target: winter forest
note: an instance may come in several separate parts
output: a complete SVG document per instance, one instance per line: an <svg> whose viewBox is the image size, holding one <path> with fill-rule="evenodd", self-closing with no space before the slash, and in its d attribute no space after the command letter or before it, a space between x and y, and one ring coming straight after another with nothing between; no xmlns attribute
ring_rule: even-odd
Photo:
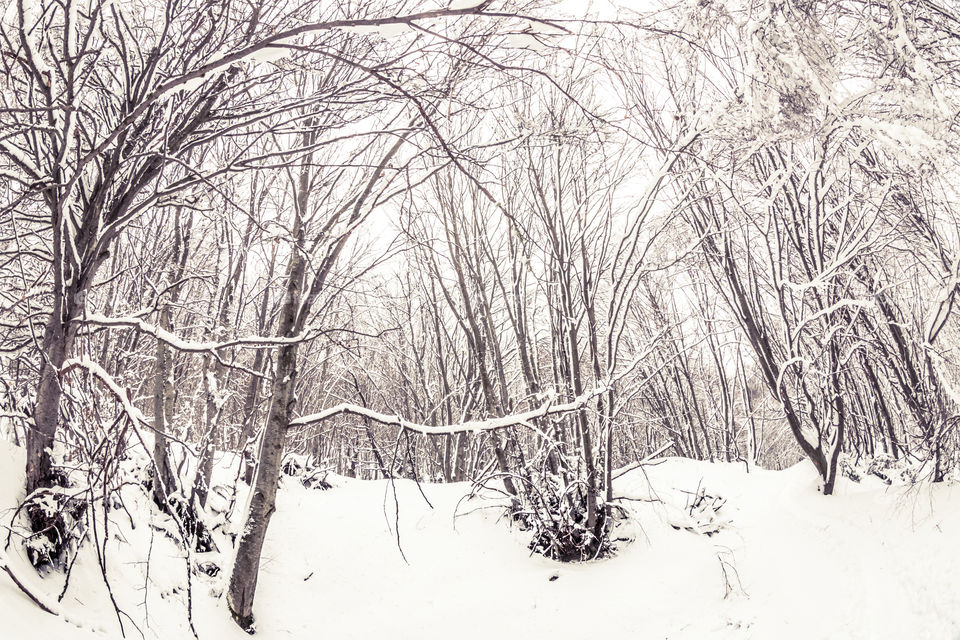
<svg viewBox="0 0 960 640"><path fill-rule="evenodd" d="M960 173L960 5L948 0L6 0L0 4L0 635L4 638L438 638L960 638Z"/></svg>

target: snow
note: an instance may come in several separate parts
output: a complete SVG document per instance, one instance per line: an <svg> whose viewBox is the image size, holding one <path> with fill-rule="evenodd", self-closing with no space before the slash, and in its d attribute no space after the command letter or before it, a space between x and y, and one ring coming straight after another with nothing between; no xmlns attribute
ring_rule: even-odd
<svg viewBox="0 0 960 640"><path fill-rule="evenodd" d="M194 341L182 339L176 335L162 328L150 324L143 320L142 314L118 317L110 317L100 314L87 313L82 319L84 323L110 327L130 327L151 335L163 341L178 351L191 352L211 352L231 346L242 344L255 345L272 345L291 344L305 341L316 334L315 330L308 329L296 336L288 338L282 338L266 336L258 336L246 338L241 338L219 342L213 341Z"/></svg>
<svg viewBox="0 0 960 640"><path fill-rule="evenodd" d="M341 30L354 33L363 34L372 34L381 36L385 38L398 36L415 30L410 24L401 22L399 23L391 23L347 26L340 27Z"/></svg>
<svg viewBox="0 0 960 640"><path fill-rule="evenodd" d="M453 0L449 5L449 9L454 10L461 10L477 8L489 1L487 0Z"/></svg>
<svg viewBox="0 0 960 640"><path fill-rule="evenodd" d="M519 49L527 49L533 51L540 52L549 49L534 33L512 33L507 35L507 42L511 47Z"/></svg>
<svg viewBox="0 0 960 640"><path fill-rule="evenodd" d="M259 62L275 62L288 57L292 54L293 50L292 46L296 45L296 37L290 37L273 41L245 57L244 59Z"/></svg>
<svg viewBox="0 0 960 640"><path fill-rule="evenodd" d="M878 480L840 481L837 496L826 498L816 492L816 474L807 462L782 472L755 470L747 474L742 464L711 464L671 458L623 474L614 485L630 519L616 530L618 555L588 564L560 564L528 553L526 534L502 521L495 499L463 499L469 484L422 485L432 509L412 481L362 481L330 476L335 488L325 491L306 490L294 478L284 477L264 551L255 609L258 637L267 640L325 637L342 639L379 637L404 638L588 637L635 638L942 639L960 634L960 556L954 543L960 533L960 488L949 484L886 487ZM130 489L125 499L136 521L155 524L132 529L122 509L112 512L117 533L107 544L112 586L124 610L132 615L148 638L191 638L183 611L185 558L161 533L165 521ZM70 589L60 607L68 619L88 620L79 627L42 612L0 573L0 616L4 621L4 637L119 638L117 619L105 596L93 551L87 546L76 566ZM225 569L216 577L193 575L194 616L199 638L247 638L231 621L221 596L229 575L229 561L216 554L196 554L195 562L213 560ZM0 508L9 509L19 497L23 452L0 441ZM13 544L7 552L17 571L55 600L63 579L34 574ZM712 524L686 506L697 491L725 500ZM232 480L234 456L219 460L214 482ZM709 536L685 529L690 524L715 534ZM143 584L148 584L145 621ZM146 561L153 537L148 579ZM91 626L107 630L91 635ZM139 636L127 623L128 636Z"/></svg>

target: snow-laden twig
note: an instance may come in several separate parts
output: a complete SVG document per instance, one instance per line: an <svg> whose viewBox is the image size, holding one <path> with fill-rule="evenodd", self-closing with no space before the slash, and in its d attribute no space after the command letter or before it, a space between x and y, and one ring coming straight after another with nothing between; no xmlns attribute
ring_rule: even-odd
<svg viewBox="0 0 960 640"><path fill-rule="evenodd" d="M197 456L189 444L168 434L156 431L152 421L145 416L140 409L133 405L128 390L126 390L99 364L87 358L73 358L64 362L60 372L61 376L76 368L84 369L100 380L107 389L120 404L124 413L129 419L131 426L142 442L139 426L144 426L156 435L179 443L190 453Z"/></svg>
<svg viewBox="0 0 960 640"><path fill-rule="evenodd" d="M366 418L383 424L396 426L427 435L444 435L471 432L477 433L517 426L529 426L532 420L556 414L572 412L583 408L589 400L607 389L597 392L596 390L586 393L567 403L555 405L549 400L537 408L529 411L492 419L468 421L458 424L431 426L408 421L400 416L386 414L351 403L341 403L317 413L306 415L291 421L290 427L303 426L322 421L344 414L350 414Z"/></svg>
<svg viewBox="0 0 960 640"><path fill-rule="evenodd" d="M11 568L3 551L0 551L0 570L4 571L21 591L42 610L47 613L57 616L61 614L59 603L55 602L45 594L39 593L31 589L21 580Z"/></svg>
<svg viewBox="0 0 960 640"><path fill-rule="evenodd" d="M650 461L674 446L674 441L670 440L656 450L639 461L635 462L613 472L611 480L612 478L614 480L637 468Z"/></svg>

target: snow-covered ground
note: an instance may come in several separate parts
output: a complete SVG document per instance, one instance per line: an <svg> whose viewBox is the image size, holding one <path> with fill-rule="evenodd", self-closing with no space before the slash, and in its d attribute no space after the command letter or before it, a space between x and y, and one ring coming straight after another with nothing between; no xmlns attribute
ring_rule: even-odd
<svg viewBox="0 0 960 640"><path fill-rule="evenodd" d="M470 485L422 485L427 501L414 483L334 479L336 487L328 491L306 490L294 479L286 478L265 547L255 609L259 637L265 640L331 638L447 639L516 637L539 638L731 638L960 639L960 486L887 487L875 479L842 483L837 497L818 495L813 470L804 463L782 473L672 459L624 475L615 485L631 518L616 530L619 552L615 557L586 564L559 564L528 553L526 533L509 527L487 500L461 501ZM111 538L106 547L110 581L119 604L147 638L191 638L185 613L185 560L157 528L165 525L131 487L123 508L111 510ZM0 572L0 638L118 638L119 624L104 587L95 553L85 545L57 617L41 612ZM227 565L217 577L192 576L194 620L200 639L248 638L231 622L221 594L230 573ZM7 525L21 484L23 452L0 440L0 505ZM6 552L17 575L55 600L62 587L62 576L37 577L12 543ZM685 508L699 491L726 501L705 530L718 532L710 536L686 529L704 521ZM140 638L131 620L123 618L127 637ZM401 555L394 526L398 513ZM215 553L207 558L225 564Z"/></svg>

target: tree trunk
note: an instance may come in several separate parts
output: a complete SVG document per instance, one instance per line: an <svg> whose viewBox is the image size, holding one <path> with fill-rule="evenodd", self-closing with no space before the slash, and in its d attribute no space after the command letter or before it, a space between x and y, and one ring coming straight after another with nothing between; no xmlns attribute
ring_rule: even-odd
<svg viewBox="0 0 960 640"><path fill-rule="evenodd" d="M222 379L221 366L215 366L212 372L209 367L209 360L206 360L203 367L203 383L205 400L204 407L204 431L201 441L203 445L198 462L192 490L193 501L197 510L205 508L212 478L213 462L216 445L216 428L219 421L219 406L222 400L218 401L220 390L217 388Z"/></svg>
<svg viewBox="0 0 960 640"><path fill-rule="evenodd" d="M273 378L271 407L260 445L260 457L244 532L239 541L227 597L228 606L234 619L243 628L251 632L254 620L252 611L258 576L260 557L270 519L274 511L285 433L294 410L298 343L292 342L279 348ZM310 284L306 285L307 257L301 250L293 250L286 278L285 295L279 317L277 337L294 338L303 329L310 311L310 304L323 289L326 280L351 234L347 230L330 245ZM304 247L303 221L310 197L312 155L308 154L301 168L296 190L294 223L291 230L293 240L298 248ZM360 218L361 208L381 175L406 138L402 135L390 149L373 172L363 191L354 202L351 216L346 220L348 230ZM316 140L316 131L310 128L310 120L303 136L304 147L310 147Z"/></svg>
<svg viewBox="0 0 960 640"><path fill-rule="evenodd" d="M59 376L59 371L66 359L69 348L69 329L61 321L59 304L51 315L42 342L42 362L40 370L40 382L32 426L28 425L26 436L27 451L25 488L28 496L36 490L53 486L54 478L52 471L52 452L59 421L59 409L62 392Z"/></svg>
<svg viewBox="0 0 960 640"><path fill-rule="evenodd" d="M172 355L167 343L157 340L157 358L154 388L154 466L153 500L164 511L168 510L170 496L179 489L179 479L173 469L169 457L169 450L166 435L176 412L175 391L173 381ZM173 265L170 275L172 285L169 302L161 305L158 320L160 328L168 331L172 330L171 306L177 302L181 291L180 281L183 277L190 252L190 240L192 229L193 217L189 216L185 227L181 229L182 208L178 207L174 211L174 243L170 260Z"/></svg>
<svg viewBox="0 0 960 640"><path fill-rule="evenodd" d="M171 357L169 347L163 341L157 340L157 360L154 389L154 440L153 455L154 461L152 494L154 502L163 510L167 509L170 495L177 490L177 479L170 463L166 438L168 419L172 418L175 412L173 386L171 376ZM170 330L169 308L165 305L161 310L159 323L161 328Z"/></svg>
<svg viewBox="0 0 960 640"><path fill-rule="evenodd" d="M254 427L256 423L258 398L261 386L261 379L256 376L251 376L244 402L243 421L241 432L242 461L244 466L244 480L247 485L252 485L256 462L253 454L255 445L256 431ZM264 287L263 295L259 310L258 323L258 334L263 335L266 329L268 311L270 302L269 287ZM255 355L253 366L253 371L261 372L264 364L264 350L258 349ZM272 280L276 263L277 253L276 247L271 256L266 277L266 283Z"/></svg>
<svg viewBox="0 0 960 640"><path fill-rule="evenodd" d="M254 484L247 522L238 544L236 556L227 596L227 602L234 620L243 628L248 630L252 628L253 620L252 610L257 583L261 553L269 523L274 512L285 433L289 423L294 402L293 392L296 380L296 366L297 345L289 345L281 348L278 354L272 406L259 448L259 465Z"/></svg>

